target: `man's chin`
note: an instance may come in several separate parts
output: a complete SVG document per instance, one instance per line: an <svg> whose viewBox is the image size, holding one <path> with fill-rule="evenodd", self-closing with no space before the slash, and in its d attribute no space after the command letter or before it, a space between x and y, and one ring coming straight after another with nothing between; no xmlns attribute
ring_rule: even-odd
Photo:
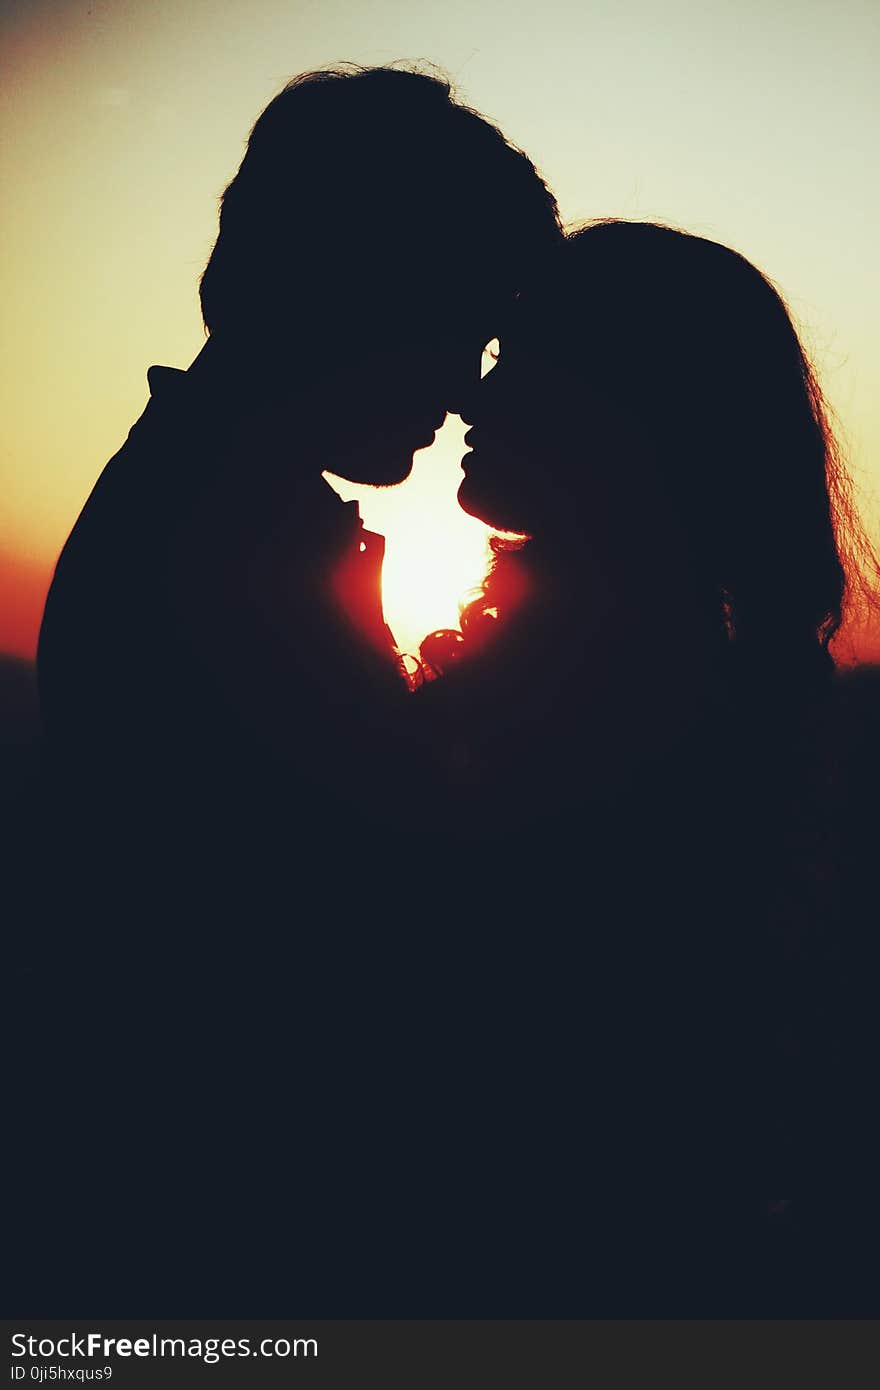
<svg viewBox="0 0 880 1390"><path fill-rule="evenodd" d="M410 452L407 456L388 457L372 460L348 458L334 460L327 471L351 483L376 487L393 487L405 482L412 472L413 456Z"/></svg>

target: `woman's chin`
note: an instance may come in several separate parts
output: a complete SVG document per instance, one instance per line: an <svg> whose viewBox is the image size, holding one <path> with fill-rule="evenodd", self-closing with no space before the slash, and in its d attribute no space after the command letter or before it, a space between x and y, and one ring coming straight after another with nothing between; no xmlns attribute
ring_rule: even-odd
<svg viewBox="0 0 880 1390"><path fill-rule="evenodd" d="M457 500L463 511L495 530L516 533L524 531L513 516L507 499L478 486L474 479L465 476L458 489Z"/></svg>
<svg viewBox="0 0 880 1390"><path fill-rule="evenodd" d="M463 511L488 525L495 524L487 512L487 508L491 511L488 501L477 487L466 476L460 484L457 495L458 502Z"/></svg>

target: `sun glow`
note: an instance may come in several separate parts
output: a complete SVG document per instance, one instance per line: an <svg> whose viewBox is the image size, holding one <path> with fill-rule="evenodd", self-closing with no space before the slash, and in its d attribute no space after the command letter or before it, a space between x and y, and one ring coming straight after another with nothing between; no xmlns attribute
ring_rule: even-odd
<svg viewBox="0 0 880 1390"><path fill-rule="evenodd" d="M386 549L383 573L383 598L385 615L401 651L416 654L422 639L432 630L458 626L459 604L473 593L485 574L488 562L488 530L484 525L463 513L455 498L461 478L460 460L465 451L462 435L466 427L457 417L450 416L430 448L417 452L411 477L403 484L392 489L369 488L328 474L332 487L346 500L357 499L365 527L386 537Z"/></svg>

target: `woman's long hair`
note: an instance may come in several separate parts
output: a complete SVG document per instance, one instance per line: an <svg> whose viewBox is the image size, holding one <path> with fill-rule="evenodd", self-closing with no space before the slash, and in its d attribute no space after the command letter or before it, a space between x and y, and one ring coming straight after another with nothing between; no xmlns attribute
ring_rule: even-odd
<svg viewBox="0 0 880 1390"><path fill-rule="evenodd" d="M857 555L844 564L846 545L854 551L860 534L849 489L817 380L780 295L768 279L738 253L712 241L657 224L606 220L570 235L550 268L520 303L526 332L560 368L636 426L650 445L646 466L658 470L685 539L691 572L724 641L748 669L819 673L832 668L829 645L841 623L850 572L855 576ZM573 574L579 561L573 546L550 547L538 536L524 543L496 542L494 563L478 598L462 611L462 635L437 635L426 640L422 658L435 674L480 645L518 609L532 567ZM586 485L587 470L574 450L569 463L572 498ZM613 456L589 466L614 469ZM676 614L667 615L672 636Z"/></svg>

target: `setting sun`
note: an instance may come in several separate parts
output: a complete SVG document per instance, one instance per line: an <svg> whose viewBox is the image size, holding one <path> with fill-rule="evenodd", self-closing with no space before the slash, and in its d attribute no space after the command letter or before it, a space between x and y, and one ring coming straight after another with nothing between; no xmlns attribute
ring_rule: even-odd
<svg viewBox="0 0 880 1390"><path fill-rule="evenodd" d="M388 490L356 485L334 476L328 478L334 488L346 500L357 499L365 527L386 537L386 549L383 576L384 613L402 652L416 654L423 637L437 628L458 626L459 604L480 584L488 565L488 528L463 512L455 499L461 476L459 464L465 449L462 436L466 427L456 416L450 416L431 447L416 454L412 474L404 485Z"/></svg>

